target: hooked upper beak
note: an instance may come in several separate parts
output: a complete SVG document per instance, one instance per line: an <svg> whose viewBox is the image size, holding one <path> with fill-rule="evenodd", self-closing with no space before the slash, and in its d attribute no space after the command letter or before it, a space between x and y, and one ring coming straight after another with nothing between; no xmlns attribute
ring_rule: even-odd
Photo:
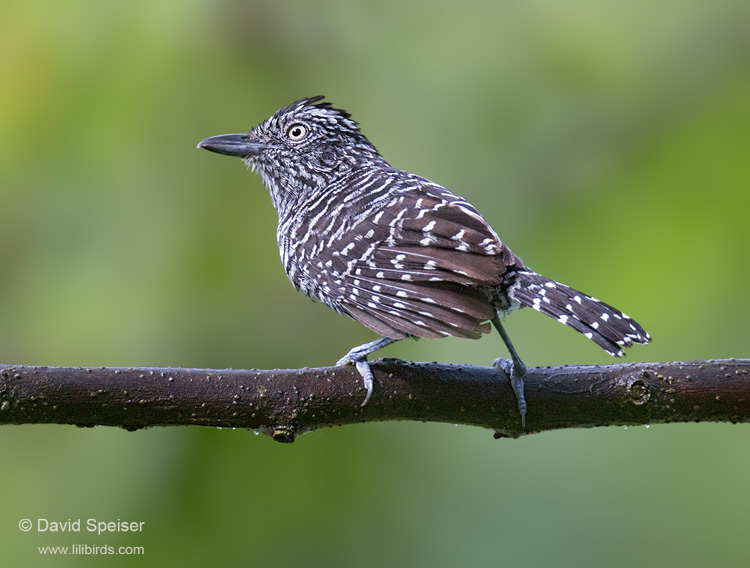
<svg viewBox="0 0 750 568"><path fill-rule="evenodd" d="M212 152L231 156L244 157L257 155L264 150L266 146L251 139L249 134L228 134L224 135L214 136L201 141L197 147L206 149Z"/></svg>

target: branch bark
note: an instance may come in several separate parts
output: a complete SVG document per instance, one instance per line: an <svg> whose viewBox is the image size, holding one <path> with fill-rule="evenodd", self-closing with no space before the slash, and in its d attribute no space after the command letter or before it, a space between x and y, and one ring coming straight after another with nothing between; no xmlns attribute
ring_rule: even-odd
<svg viewBox="0 0 750 568"><path fill-rule="evenodd" d="M376 378L372 400L364 407L360 406L365 394L360 377L353 366L291 370L212 370L169 368L114 368L44 367L0 365L0 424L69 424L86 427L99 425L120 427L131 430L154 426L190 425L245 428L267 433L280 442L292 442L299 434L322 427L372 421L412 420L467 424L493 429L498 437L513 437L561 428L708 421L750 422L750 359L529 368L525 380L528 405L527 429L521 429L515 399L506 374L495 368L407 362L385 358L371 364Z"/></svg>

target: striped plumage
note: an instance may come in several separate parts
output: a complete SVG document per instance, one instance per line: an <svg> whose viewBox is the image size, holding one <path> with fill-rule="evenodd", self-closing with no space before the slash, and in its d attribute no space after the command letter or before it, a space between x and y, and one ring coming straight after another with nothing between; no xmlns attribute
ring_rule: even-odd
<svg viewBox="0 0 750 568"><path fill-rule="evenodd" d="M651 340L640 325L615 308L529 270L503 242L472 205L431 180L388 166L348 114L315 97L288 105L247 134L217 136L202 141L198 146L223 154L238 156L261 175L279 215L277 238L283 265L294 286L305 294L358 321L384 338L351 350L338 364L356 363L365 380L369 398L372 388L372 374L367 363L367 354L400 338L457 336L476 339L491 330L490 321L499 330L511 353L514 363L502 367L509 371L523 417L525 410L522 376L525 369L501 326L499 318L520 307L529 306L579 331L613 355L622 356L624 347Z"/></svg>

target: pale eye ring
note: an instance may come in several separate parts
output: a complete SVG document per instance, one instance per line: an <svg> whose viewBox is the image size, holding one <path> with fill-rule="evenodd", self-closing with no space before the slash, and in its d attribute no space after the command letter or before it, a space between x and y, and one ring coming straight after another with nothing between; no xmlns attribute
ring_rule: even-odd
<svg viewBox="0 0 750 568"><path fill-rule="evenodd" d="M301 141L303 139L307 136L308 130L304 125L298 123L290 126L287 130L287 135L289 139L295 142Z"/></svg>

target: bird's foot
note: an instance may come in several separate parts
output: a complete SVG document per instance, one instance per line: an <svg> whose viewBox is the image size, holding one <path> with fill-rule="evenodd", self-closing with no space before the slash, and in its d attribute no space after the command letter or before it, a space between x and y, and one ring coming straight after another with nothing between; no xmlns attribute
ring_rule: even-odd
<svg viewBox="0 0 750 568"><path fill-rule="evenodd" d="M498 358L493 363L493 367L502 369L509 377L512 387L517 399L518 409L521 416L522 428L526 426L526 416L527 404L524 395L524 384L523 377L526 372L526 366L519 360L514 361L510 359Z"/></svg>
<svg viewBox="0 0 750 568"><path fill-rule="evenodd" d="M336 366L343 366L351 364L355 365L363 380L364 385L367 392L364 400L361 404L361 406L365 406L368 402L372 394L374 376L370 368L366 355L356 358L356 354L357 348L355 348L337 362Z"/></svg>
<svg viewBox="0 0 750 568"><path fill-rule="evenodd" d="M367 393L365 399L360 406L365 406L368 402L372 394L374 377L367 360L368 355L377 350L393 343L398 340L385 337L383 337L367 343L353 348L343 357L337 362L336 366L344 366L350 364L354 364L362 377Z"/></svg>

